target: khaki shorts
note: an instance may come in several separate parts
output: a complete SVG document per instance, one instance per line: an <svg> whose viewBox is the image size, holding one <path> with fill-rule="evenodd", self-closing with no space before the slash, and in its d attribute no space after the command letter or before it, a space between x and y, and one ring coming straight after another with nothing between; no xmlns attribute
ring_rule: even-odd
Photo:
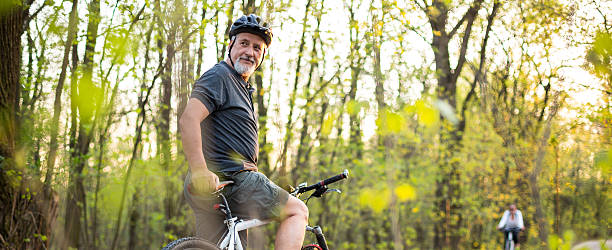
<svg viewBox="0 0 612 250"><path fill-rule="evenodd" d="M230 179L234 181L234 184L226 186L222 191L228 202L232 215L239 218L246 219L256 218L261 219L280 219L280 214L282 207L284 207L288 199L288 192L279 187L271 181L262 173L249 171L235 173ZM193 195L188 191L187 186L192 180L189 172L185 180L184 193L187 202L194 211L196 222L196 236L217 243L223 235L227 229L223 222L225 218L221 212L213 208L214 204L222 203L217 197L209 196ZM244 247L246 250L246 231L241 231L240 236Z"/></svg>

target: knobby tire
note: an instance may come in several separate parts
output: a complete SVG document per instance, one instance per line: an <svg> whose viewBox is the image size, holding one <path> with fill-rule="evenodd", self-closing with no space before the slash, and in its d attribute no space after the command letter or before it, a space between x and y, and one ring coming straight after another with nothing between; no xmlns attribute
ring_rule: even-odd
<svg viewBox="0 0 612 250"><path fill-rule="evenodd" d="M165 246L162 250L179 250L192 249L215 250L219 250L219 248L214 244L206 240L200 238L194 237L188 237L186 238L182 238L169 243L169 244Z"/></svg>

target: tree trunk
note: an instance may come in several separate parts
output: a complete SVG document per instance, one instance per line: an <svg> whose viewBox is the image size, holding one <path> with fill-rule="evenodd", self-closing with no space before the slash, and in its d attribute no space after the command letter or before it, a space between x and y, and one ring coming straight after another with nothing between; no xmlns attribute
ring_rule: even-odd
<svg viewBox="0 0 612 250"><path fill-rule="evenodd" d="M78 0L72 0L72 8L69 17L68 33L64 45L64 53L58 83L55 90L55 97L52 122L51 121L49 152L47 155L47 170L45 180L45 185L49 186L53 177L53 173L58 145L58 139L57 141L59 122L59 118L61 111L61 105L63 89L67 68L69 61L70 50L77 31L78 20L77 13Z"/></svg>
<svg viewBox="0 0 612 250"><path fill-rule="evenodd" d="M77 106L80 120L78 127L78 138L71 154L71 179L73 184L69 184L69 189L74 188L73 192L68 192L68 200L67 211L71 211L70 219L66 220L66 232L70 232L70 237L68 243L70 247L77 247L81 242L81 232L84 238L83 242L86 247L89 246L88 221L84 186L83 182L85 178L82 173L87 163L89 156L90 144L93 132L97 122L99 114L101 96L98 92L101 88L93 83L93 57L95 53L95 49L98 31L100 6L98 0L95 0L89 3L89 18L87 32L87 38L83 63L83 74L77 88L79 93L73 97L79 100ZM76 78L77 62L73 59L73 77ZM73 53L76 53L76 44L73 49ZM79 225L83 219L83 225ZM77 84L75 80L72 84ZM90 100L85 103L85 99Z"/></svg>
<svg viewBox="0 0 612 250"><path fill-rule="evenodd" d="M189 27L188 18L189 20L188 12L183 8L181 8L183 18L181 23L181 27L183 27L181 34L181 44L188 44L180 49L180 57L181 61L180 66L180 74L177 88L176 93L178 101L178 104L176 108L176 121L177 135L180 135L180 124L179 126L180 115L182 115L188 100L189 90L189 84L194 82L192 68L193 70L193 58L190 51L191 43L189 43L189 30L186 28ZM176 138L179 140L181 138Z"/></svg>
<svg viewBox="0 0 612 250"><path fill-rule="evenodd" d="M356 26L358 26L358 21L355 17L358 8L353 0L352 0L350 6L348 6L349 10L349 20L351 27L349 31L351 51L349 56L351 73L350 88L348 95L350 108L352 108L349 113L349 120L350 132L349 143L351 150L354 159L361 159L363 154L363 143L361 137L361 133L359 114L359 110L354 109L357 105L356 95L358 88L357 82L358 82L363 66L363 62L366 58L359 53L362 42L361 34Z"/></svg>
<svg viewBox="0 0 612 250"><path fill-rule="evenodd" d="M139 238L140 232L138 229L139 221L140 223L139 201L139 196L141 195L141 191L140 187L136 187L133 195L131 208L129 213L128 232L128 250L138 249L142 249L143 245L137 244L140 242Z"/></svg>
<svg viewBox="0 0 612 250"><path fill-rule="evenodd" d="M2 88L0 88L0 128L0 155L6 158L13 158L15 150L16 138L18 129L17 124L18 103L20 95L21 47L21 36L24 32L23 27L28 10L24 10L22 5L17 4L14 6L10 6L8 10L0 17L0 28L2 32L0 38L0 45L2 49L0 53L0 57L4 60L0 69Z"/></svg>
<svg viewBox="0 0 612 250"><path fill-rule="evenodd" d="M555 96L553 104L550 108L550 113L546 121L545 127L539 142L537 152L535 156L533 169L529 176L529 185L531 189L531 197L534 203L535 209L535 218L538 225L538 234L540 241L545 245L548 241L548 224L541 199L538 179L544 164L543 162L546 154L548 144L551 134L552 119L555 117L560 105L557 99L558 97Z"/></svg>
<svg viewBox="0 0 612 250"><path fill-rule="evenodd" d="M471 29L481 6L482 0L476 0L450 32L446 30L447 23L450 10L444 1L434 0L431 5L424 9L428 17L432 32L432 47L434 54L438 86L436 90L438 99L456 110L457 104L456 98L457 80L461 72L466 59L465 57L471 33ZM461 239L460 231L462 222L461 203L460 167L457 162L451 162L447 160L440 160L440 171L441 179L436 182L436 214L443 215L435 221L434 230L434 248L438 249L458 246ZM443 122L454 126L441 125L440 129L441 133L441 145L446 145L439 150L453 154L459 152L464 127L446 117L440 116ZM458 30L466 22L456 67L452 70L450 63L449 43ZM451 156L444 159L451 159Z"/></svg>
<svg viewBox="0 0 612 250"><path fill-rule="evenodd" d="M320 32L321 17L324 1L322 0L320 9L315 9L317 23L312 40L312 49L310 55L310 67L306 84L304 90L306 101L305 105L303 106L304 114L302 121L302 127L300 132L300 136L297 153L295 161L295 171L308 169L309 162L307 153L310 148L310 143L311 139L309 133L309 117L312 112L312 108L314 100L311 96L311 88L313 80L313 75L316 68L317 70L320 58L317 58L317 43L320 38L319 34ZM296 182L295 177L298 175L293 175L294 177L293 181Z"/></svg>
<svg viewBox="0 0 612 250"><path fill-rule="evenodd" d="M293 115L297 93L298 91L298 85L301 73L300 74L302 55L304 50L305 44L305 38L307 27L307 20L310 8L311 0L308 0L306 4L304 16L302 24L302 34L298 51L298 55L296 63L296 74L294 79L293 90L290 96L289 103L289 111L288 120L285 127L285 135L281 153L280 158L281 163L279 173L280 178L279 183L281 187L285 187L289 184L290 176L288 176L287 155L288 149L291 144L291 140L293 136Z"/></svg>
<svg viewBox="0 0 612 250"><path fill-rule="evenodd" d="M206 12L209 7L207 2L208 1L204 0L203 3L201 18L201 21L199 29L199 42L197 52L197 60L196 71L196 75L199 76L201 75L201 70L203 59L204 40L206 27L208 23L207 19L206 18Z"/></svg>
<svg viewBox="0 0 612 250"><path fill-rule="evenodd" d="M80 221L81 217L81 211L80 206L82 205L79 193L79 186L82 176L80 176L78 170L81 160L80 147L83 136L79 134L81 123L86 121L77 119L80 105L78 90L78 81L77 74L78 60L77 45L73 44L72 52L71 79L70 85L71 95L71 120L69 146L70 150L68 166L69 166L69 179L67 188L65 212L66 219L64 226L65 241L62 247L80 247L81 225Z"/></svg>
<svg viewBox="0 0 612 250"><path fill-rule="evenodd" d="M165 174L164 183L165 188L164 205L165 224L164 228L167 232L172 233L173 229L171 228L172 224L170 223L173 216L173 212L175 203L172 198L177 193L171 191L170 189L171 184L169 178L171 157L170 126L169 128L170 119L172 88L172 73L175 50L176 31L170 30L166 42L166 52L167 60L164 68L164 72L161 77L161 86L160 113L159 122L157 125L157 132L158 138L157 142L159 149L159 155L162 169ZM178 22L178 20L174 20L171 22Z"/></svg>
<svg viewBox="0 0 612 250"><path fill-rule="evenodd" d="M107 116L106 121L106 125L102 129L99 135L98 144L99 146L97 163L96 170L94 193L94 202L92 210L92 238L91 245L92 249L98 249L97 243L98 235L98 213L98 205L100 186L102 166L104 159L105 148L107 139L109 134L109 130L112 123L114 113L112 109L113 109L114 102L117 95L118 89L118 83L116 83L112 91L111 97L105 109L105 113ZM145 69L147 64L145 61Z"/></svg>
<svg viewBox="0 0 612 250"><path fill-rule="evenodd" d="M259 169L265 174L268 175L271 173L271 169L269 159L269 148L272 146L268 143L267 138L268 129L267 122L267 116L268 108L264 96L265 89L263 83L263 69L261 68L255 75L256 90L255 97L257 104L258 121L259 143L259 147L258 160L257 164Z"/></svg>
<svg viewBox="0 0 612 250"><path fill-rule="evenodd" d="M0 211L4 211L0 215L0 245L13 249L39 249L48 247L48 242L35 238L27 243L24 239L36 234L49 235L52 223L55 216L55 206L57 202L53 191L41 192L42 183L36 178L30 178L24 171L24 165L15 158L16 152L20 152L20 144L17 139L20 132L19 119L20 105L21 51L21 37L28 19L29 8L31 1L19 2L6 5L0 18L0 60L4 63L0 63L0 187ZM13 170L13 174L9 175Z"/></svg>
<svg viewBox="0 0 612 250"><path fill-rule="evenodd" d="M559 172L559 151L558 144L556 144L554 149L555 157L555 162L554 181L555 185L554 206L554 219L555 217L554 224L554 233L557 235L561 235L561 225L560 227L561 222L560 195Z"/></svg>
<svg viewBox="0 0 612 250"><path fill-rule="evenodd" d="M226 15L228 22L225 30L223 39L221 39L222 47L220 52L218 55L218 61L222 61L224 58L226 51L227 47L226 47L228 43L225 42L225 39L229 38L229 32L235 18L234 18L233 14L234 10L235 0L230 0L230 3L227 4L228 8L226 11Z"/></svg>
<svg viewBox="0 0 612 250"><path fill-rule="evenodd" d="M149 101L150 95L155 82L164 72L165 67L168 62L164 62L163 57L163 51L159 48L159 63L158 70L152 80L150 85L146 88L142 88L138 98L138 105L137 110L140 110L136 122L134 141L130 158L128 162L126 173L123 180L122 192L120 200L119 209L116 218L111 244L111 250L114 250L117 246L118 240L123 218L123 211L128 190L127 189L134 162L139 155L141 150L140 144L142 140L142 133L144 125L146 121L146 107ZM144 9L144 6L134 18L133 18L127 33L130 34L134 25L138 20ZM159 13L160 13L161 9L159 0L156 0L154 4L154 13ZM155 14L154 19L158 27L162 27L160 18ZM158 35L157 45L161 47L162 43Z"/></svg>

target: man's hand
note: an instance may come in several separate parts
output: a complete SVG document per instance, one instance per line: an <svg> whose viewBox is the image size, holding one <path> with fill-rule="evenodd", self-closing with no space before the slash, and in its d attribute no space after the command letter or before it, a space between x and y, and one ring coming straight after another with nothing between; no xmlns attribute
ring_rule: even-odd
<svg viewBox="0 0 612 250"><path fill-rule="evenodd" d="M216 190L216 188L219 184L219 179L217 175L207 169L192 171L191 175L190 192L195 195L202 195L209 194Z"/></svg>

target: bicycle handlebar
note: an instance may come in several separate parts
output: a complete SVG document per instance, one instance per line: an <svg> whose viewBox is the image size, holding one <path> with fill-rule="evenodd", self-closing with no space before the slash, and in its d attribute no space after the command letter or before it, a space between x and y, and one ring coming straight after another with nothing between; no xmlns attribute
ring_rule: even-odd
<svg viewBox="0 0 612 250"><path fill-rule="evenodd" d="M337 175L321 181L315 184L305 187L300 187L297 193L300 194L311 190L320 188L320 187L328 185L341 180L347 178L349 173L347 169L345 169L342 173Z"/></svg>

